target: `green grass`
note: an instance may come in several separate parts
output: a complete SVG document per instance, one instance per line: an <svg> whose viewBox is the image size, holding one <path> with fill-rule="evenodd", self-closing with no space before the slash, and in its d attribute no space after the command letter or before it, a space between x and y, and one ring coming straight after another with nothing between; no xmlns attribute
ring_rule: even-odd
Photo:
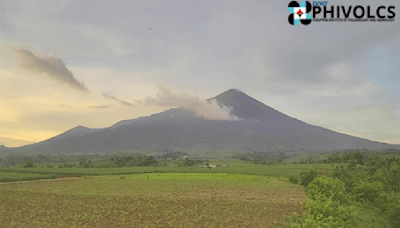
<svg viewBox="0 0 400 228"><path fill-rule="evenodd" d="M218 167L214 169L203 169L196 166L159 166L137 167L124 167L102 168L61 168L57 167L51 168L46 167L28 168L17 167L1 168L0 171L5 172L31 173L44 174L69 175L112 175L127 174L150 173L232 173L249 174L271 176L279 176L286 177L299 175L303 171L315 168L321 172L328 172L336 167L339 164L284 164L266 165L256 164L235 160L222 161L218 160L211 160L210 163L217 164L229 164L228 167Z"/></svg>
<svg viewBox="0 0 400 228"><path fill-rule="evenodd" d="M26 181L34 180L49 179L53 179L57 177L53 174L47 174L29 173L9 172L0 172L0 182L7 182Z"/></svg>
<svg viewBox="0 0 400 228"><path fill-rule="evenodd" d="M284 217L296 211L301 214L304 209L305 195L302 187L282 181L275 177L226 173L156 173L154 174L121 175L82 179L35 183L2 185L0 198L1 202L0 208L1 224L6 227L152 227L282 227Z"/></svg>
<svg viewBox="0 0 400 228"><path fill-rule="evenodd" d="M9 182L55 178L56 176L81 175L88 176L84 179L49 182L2 185L0 197L1 203L1 223L8 227L124 227L134 224L134 227L282 227L284 217L295 212L303 213L305 197L303 188L286 182L288 176L298 176L300 172L313 168L322 173L328 173L337 166L344 164L284 164L264 165L238 160L209 160L213 164L229 164L229 167L218 167L214 169L202 169L197 166L176 166L181 161L170 161L171 166L103 168L69 168L49 167L25 168L16 166L7 168L0 168L0 182ZM361 227L391 227L384 215L375 210L364 205L354 205L357 212L357 224ZM102 175L102 177L92 177L90 176Z"/></svg>

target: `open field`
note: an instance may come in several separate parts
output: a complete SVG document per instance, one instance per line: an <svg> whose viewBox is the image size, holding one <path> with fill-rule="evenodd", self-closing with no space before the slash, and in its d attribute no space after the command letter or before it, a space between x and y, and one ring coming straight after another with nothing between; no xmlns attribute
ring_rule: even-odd
<svg viewBox="0 0 400 228"><path fill-rule="evenodd" d="M45 163L29 169L19 165L0 168L0 177L2 182L11 182L1 184L1 224L7 227L284 227L284 218L294 212L303 214L306 198L303 187L289 183L287 179L304 186L301 181L295 182L290 177L297 177L301 180L308 180L310 175L329 177L335 176L341 178L342 184L357 183L357 190L348 189L346 194L352 195L346 203L351 202L355 227L383 227L390 228L398 227L395 223L396 206L390 204L396 198L383 198L386 206L380 207L369 202L383 193L383 189L378 189L374 197L361 197L359 191L369 191L369 178L374 178L391 189L397 188L396 175L397 166L398 160L380 159L373 163L369 156L365 156L351 167L349 163L320 164L318 160L327 158L330 153L311 157L317 160L315 164L304 164L308 156L299 156L296 163L256 164L251 161L214 159L190 166L185 166L184 161L168 159L149 166L111 167L107 168L70 166L66 168L50 163ZM370 174L372 165L392 181L381 181L380 176ZM311 206L325 205L325 201L309 205L304 215L321 210ZM197 166L208 164L216 164L217 168L201 168ZM339 218L343 213L334 214L326 211L328 217ZM59 181L43 180L56 177ZM347 170L335 169L341 165ZM15 183L24 180L40 180ZM349 162L352 158L341 161Z"/></svg>
<svg viewBox="0 0 400 228"><path fill-rule="evenodd" d="M67 175L114 175L127 174L150 173L232 173L249 174L269 176L279 176L286 177L299 175L301 172L312 169L316 169L321 172L328 172L341 164L280 164L266 165L256 164L235 160L231 160L229 161L210 161L210 163L217 164L229 164L229 167L218 167L214 169L203 169L196 166L148 166L126 167L100 168L81 168L77 167L69 168L60 168L55 166L54 168L45 167L29 168L17 167L1 168L0 171L5 172L32 173L44 174Z"/></svg>
<svg viewBox="0 0 400 228"><path fill-rule="evenodd" d="M52 179L56 178L56 175L52 174L45 174L31 173L11 172L0 172L0 182L9 182L22 181L37 180L48 179Z"/></svg>
<svg viewBox="0 0 400 228"><path fill-rule="evenodd" d="M141 174L49 182L1 185L1 223L3 227L282 227L284 216L289 215L296 211L300 213L304 210L305 195L302 187L285 182L273 177L224 173L177 173L159 174Z"/></svg>

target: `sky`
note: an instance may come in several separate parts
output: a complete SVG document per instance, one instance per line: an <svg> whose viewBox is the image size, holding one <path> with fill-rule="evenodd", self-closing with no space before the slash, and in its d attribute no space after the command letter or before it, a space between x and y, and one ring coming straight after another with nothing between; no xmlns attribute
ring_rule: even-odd
<svg viewBox="0 0 400 228"><path fill-rule="evenodd" d="M271 107L297 119L336 131L377 141L400 144L400 22L313 22L307 26L299 25L293 26L288 23L288 1L242 0L199 1L129 0L108 1L104 0L40 0L1 0L1 90L0 135L2 144L14 147L44 140L80 125L92 128L108 127L121 120L154 114L182 104L178 102L162 102L168 100L160 96L167 94L171 97L186 96L185 103L193 101L202 104L203 99L213 97L231 88L238 89ZM334 5L369 5L373 8L379 6L373 1L345 1L335 0L328 3ZM400 4L397 0L382 0L379 5L395 5L397 14Z"/></svg>

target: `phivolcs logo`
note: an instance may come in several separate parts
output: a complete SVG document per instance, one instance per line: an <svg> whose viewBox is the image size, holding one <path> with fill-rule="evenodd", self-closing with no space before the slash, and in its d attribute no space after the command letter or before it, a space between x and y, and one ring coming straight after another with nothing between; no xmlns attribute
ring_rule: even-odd
<svg viewBox="0 0 400 228"><path fill-rule="evenodd" d="M296 24L302 23L303 25L307 25L311 23L312 19L311 14L309 14L312 8L312 4L307 1L303 1L300 5L299 3L295 1L291 1L288 6L288 9L291 14L290 14L288 18L288 22L293 25L298 25Z"/></svg>
<svg viewBox="0 0 400 228"><path fill-rule="evenodd" d="M289 13L288 22L293 25L296 25L300 23L304 25L309 25L312 21L317 22L395 22L395 5L382 5L374 7L367 5L328 5L328 1L312 1L312 5L309 1L304 1L300 4L296 1L291 1L288 6Z"/></svg>

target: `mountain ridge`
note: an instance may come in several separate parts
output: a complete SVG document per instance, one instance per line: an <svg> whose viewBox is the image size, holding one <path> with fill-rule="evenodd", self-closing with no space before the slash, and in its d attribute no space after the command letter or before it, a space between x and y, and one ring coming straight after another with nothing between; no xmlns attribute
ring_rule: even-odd
<svg viewBox="0 0 400 228"><path fill-rule="evenodd" d="M311 125L280 112L236 89L230 89L210 99L216 99L220 104L231 108L231 114L236 116L240 119L234 121L226 120L209 120L199 116L189 110L178 108L174 108L148 116L127 120L122 120L109 127L100 129L93 129L81 126L73 128L61 134L41 142L12 149L17 152L26 153L108 153L118 151L162 151L166 149L173 150L204 152L221 151L233 152L238 151L289 151L296 152L350 149L400 149L400 145L392 145L387 143L377 142L348 135L320 127Z"/></svg>

